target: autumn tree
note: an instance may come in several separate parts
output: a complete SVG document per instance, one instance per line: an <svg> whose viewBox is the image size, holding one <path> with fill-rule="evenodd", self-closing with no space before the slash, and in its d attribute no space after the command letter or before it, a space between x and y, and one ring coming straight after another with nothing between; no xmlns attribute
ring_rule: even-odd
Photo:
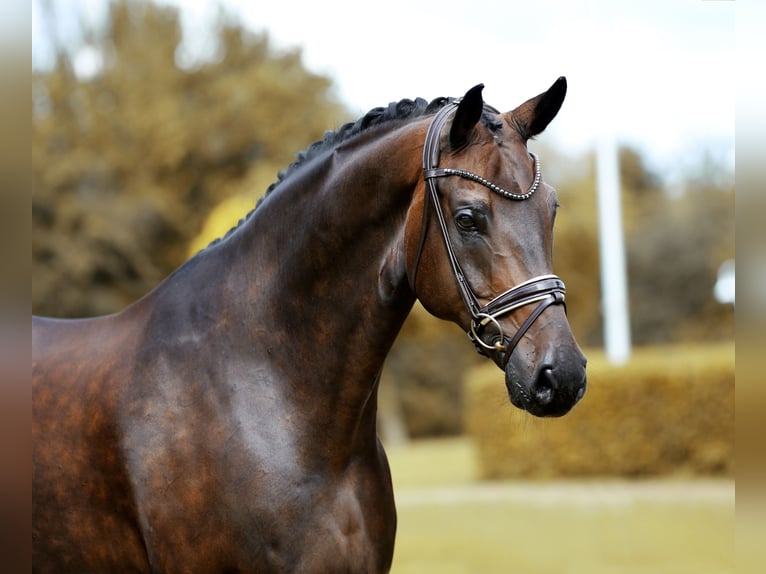
<svg viewBox="0 0 766 574"><path fill-rule="evenodd" d="M713 296L719 265L735 256L734 209L735 192L733 183L720 176L726 172L718 166L711 171L710 158L702 154L694 171L685 178L683 192L677 196L668 193L656 194L646 202L631 222L627 238L627 252L632 330L636 344L653 344L683 341L723 340L734 336L734 315L732 306L719 304Z"/></svg>
<svg viewBox="0 0 766 574"><path fill-rule="evenodd" d="M73 54L60 49L54 69L33 75L33 312L61 316L88 316L116 311L146 293L186 258L188 241L195 236L212 206L237 193L249 195L252 204L300 150L323 135L324 131L349 119L346 110L334 99L331 80L305 70L299 50L276 53L265 34L254 34L222 16L214 29L219 46L216 58L188 70L177 65L176 53L183 38L177 10L148 2L113 2L105 27L86 40L99 55L103 66L90 78L74 73Z"/></svg>
<svg viewBox="0 0 766 574"><path fill-rule="evenodd" d="M711 166L702 153L698 165L686 175L683 182L684 192L677 196L668 192L667 182L649 168L641 154L635 148L621 147L619 154L632 338L635 344L724 339L733 336L733 310L716 302L712 294L718 268L723 261L734 257L734 187L725 177L725 167ZM570 323L581 344L594 347L603 343L595 169L594 157L589 154L578 159L556 158L560 173L555 182L562 206L556 222L554 258L554 269L566 281Z"/></svg>

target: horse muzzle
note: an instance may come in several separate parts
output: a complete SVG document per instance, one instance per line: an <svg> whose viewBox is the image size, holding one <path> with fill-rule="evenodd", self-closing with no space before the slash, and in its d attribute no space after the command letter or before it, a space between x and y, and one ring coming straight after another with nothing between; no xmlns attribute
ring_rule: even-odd
<svg viewBox="0 0 766 574"><path fill-rule="evenodd" d="M576 344L566 321L565 287L560 278L554 275L543 275L531 279L510 289L494 299L475 313L468 336L481 354L491 357L506 374L506 385L512 404L537 416L563 416L584 396L586 381L585 366L586 360ZM532 310L515 332L505 336L501 322L502 317L518 309L533 305ZM542 329L533 329L537 333L522 344L522 340L545 311L553 306L563 308L564 312L559 318L547 321ZM531 363L527 360L528 356L542 356L541 360Z"/></svg>
<svg viewBox="0 0 766 574"><path fill-rule="evenodd" d="M512 404L538 417L557 417L565 414L583 398L585 392L587 379L585 366L587 361L576 345L557 347L548 358L545 358L532 367L512 358L505 365L506 388Z"/></svg>

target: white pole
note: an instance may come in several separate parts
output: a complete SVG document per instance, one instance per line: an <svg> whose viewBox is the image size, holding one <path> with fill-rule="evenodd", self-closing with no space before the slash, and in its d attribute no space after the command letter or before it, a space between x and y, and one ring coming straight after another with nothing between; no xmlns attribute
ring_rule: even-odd
<svg viewBox="0 0 766 574"><path fill-rule="evenodd" d="M619 163L617 145L612 134L604 134L598 141L596 157L598 198L601 279L605 350L607 358L612 364L623 364L629 359L631 350L630 325L628 306L626 269L620 191Z"/></svg>

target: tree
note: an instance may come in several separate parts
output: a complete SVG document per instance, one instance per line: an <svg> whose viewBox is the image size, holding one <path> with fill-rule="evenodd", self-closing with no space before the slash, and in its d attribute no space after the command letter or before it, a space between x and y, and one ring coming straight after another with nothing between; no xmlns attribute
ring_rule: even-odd
<svg viewBox="0 0 766 574"><path fill-rule="evenodd" d="M628 239L628 272L630 280L630 306L633 325L633 336L636 343L660 343L683 340L716 340L734 337L734 317L733 308L719 304L714 298L713 291L719 266L724 261L734 257L734 190L732 186L701 185L691 177L689 189L680 197L661 197L652 212L636 223Z"/></svg>
<svg viewBox="0 0 766 574"><path fill-rule="evenodd" d="M253 34L223 17L215 24L220 57L190 70L178 67L175 56L182 38L177 10L145 2L122 1L112 4L105 28L86 39L101 56L103 67L94 77L80 78L73 70L74 55L60 50L53 71L33 75L33 299L33 312L61 316L88 316L116 311L146 293L187 257L187 243L196 235L211 207L237 192L251 195L253 205L280 169L290 163L296 152L322 136L326 128L349 119L346 110L334 98L330 79L306 71L298 50L275 54L266 35Z"/></svg>
<svg viewBox="0 0 766 574"><path fill-rule="evenodd" d="M733 314L731 309L717 303L712 296L719 264L734 256L734 188L723 175L727 171L719 165L713 165L709 156L703 153L697 166L687 174L684 192L679 198L671 195L661 177L651 171L639 151L624 146L620 150L620 172L627 253L628 283L632 338L634 344L652 344L684 340L705 340L726 338L733 335ZM557 188L562 207L556 221L554 257L554 271L566 281L570 323L580 343L589 346L600 345L603 341L598 251L598 229L593 156L567 158L545 149L546 165L557 166L547 177Z"/></svg>

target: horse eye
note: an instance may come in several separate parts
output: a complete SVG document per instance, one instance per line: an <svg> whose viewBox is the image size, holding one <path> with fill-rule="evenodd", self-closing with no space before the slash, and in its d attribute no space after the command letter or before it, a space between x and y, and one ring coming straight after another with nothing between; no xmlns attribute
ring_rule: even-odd
<svg viewBox="0 0 766 574"><path fill-rule="evenodd" d="M456 216L455 220L459 228L466 231L473 230L477 227L476 226L473 216L470 214L465 212L461 212Z"/></svg>

